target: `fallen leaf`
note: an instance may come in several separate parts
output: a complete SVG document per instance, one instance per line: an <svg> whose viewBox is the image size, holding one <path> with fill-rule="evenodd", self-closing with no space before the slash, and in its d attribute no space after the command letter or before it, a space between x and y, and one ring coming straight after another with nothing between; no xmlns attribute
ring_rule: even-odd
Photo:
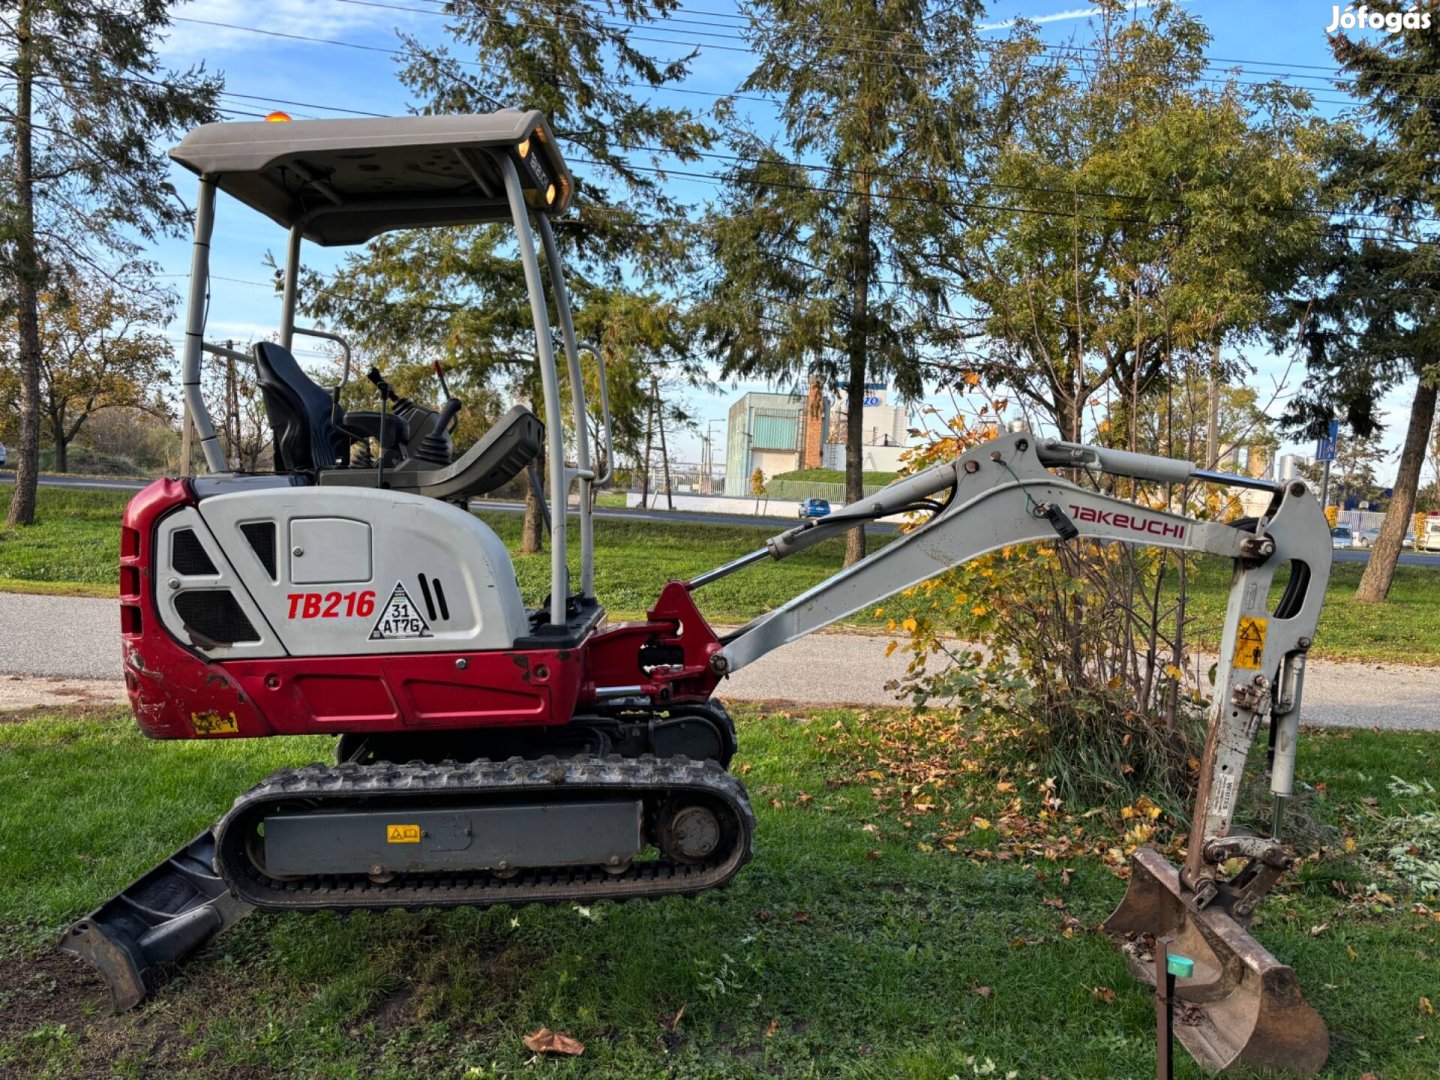
<svg viewBox="0 0 1440 1080"><path fill-rule="evenodd" d="M883 852L879 850L872 850L867 853L867 857L873 860L877 860L883 858Z"/></svg>
<svg viewBox="0 0 1440 1080"><path fill-rule="evenodd" d="M1352 946L1346 945L1346 951L1347 957L1351 959L1356 959L1358 955Z"/></svg>
<svg viewBox="0 0 1440 1080"><path fill-rule="evenodd" d="M1111 988L1099 986L1094 986L1091 991L1094 998L1107 1004L1114 1003L1116 996L1116 992Z"/></svg>
<svg viewBox="0 0 1440 1080"><path fill-rule="evenodd" d="M1419 1011L1424 1015L1434 1015L1435 1009L1428 997L1422 996L1419 1000Z"/></svg>
<svg viewBox="0 0 1440 1080"><path fill-rule="evenodd" d="M676 1013L665 1022L665 1027L667 1031L673 1033L677 1030L678 1026L686 1011L686 1004L682 1003Z"/></svg>
<svg viewBox="0 0 1440 1080"><path fill-rule="evenodd" d="M1328 923L1321 923L1311 927L1310 932L1311 936L1318 937L1330 928Z"/></svg>
<svg viewBox="0 0 1440 1080"><path fill-rule="evenodd" d="M972 983L971 991L983 998L988 999L994 995L994 989L990 986Z"/></svg>
<svg viewBox="0 0 1440 1080"><path fill-rule="evenodd" d="M805 924L810 922L811 918L810 914L806 911L802 910L797 910L792 918L795 923Z"/></svg>
<svg viewBox="0 0 1440 1080"><path fill-rule="evenodd" d="M553 1032L544 1026L534 1033L523 1038L525 1046L534 1053L549 1053L562 1055L575 1056L583 1054L585 1045L561 1032Z"/></svg>
<svg viewBox="0 0 1440 1080"><path fill-rule="evenodd" d="M772 1019L766 1030L765 1035L767 1039L774 1036L779 1028L778 1019Z"/></svg>

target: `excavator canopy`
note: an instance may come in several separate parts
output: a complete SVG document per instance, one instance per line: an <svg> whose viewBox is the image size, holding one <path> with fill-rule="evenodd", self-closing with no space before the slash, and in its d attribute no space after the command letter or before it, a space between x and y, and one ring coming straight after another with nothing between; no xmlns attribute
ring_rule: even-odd
<svg viewBox="0 0 1440 1080"><path fill-rule="evenodd" d="M497 155L508 156L515 163L529 210L550 216L564 211L572 197L573 183L544 116L538 111L505 110L484 115L426 116L208 124L191 131L171 152L171 158L285 228L299 227L305 239L323 246L358 244L389 230L475 224L512 218Z"/></svg>

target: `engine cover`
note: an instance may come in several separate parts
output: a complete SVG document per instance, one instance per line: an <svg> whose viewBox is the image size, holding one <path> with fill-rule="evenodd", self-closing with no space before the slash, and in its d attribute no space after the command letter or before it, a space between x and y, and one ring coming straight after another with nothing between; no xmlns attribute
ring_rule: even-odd
<svg viewBox="0 0 1440 1080"><path fill-rule="evenodd" d="M268 487L215 495L165 516L156 527L154 576L158 612L167 629L209 658L220 660L294 656L354 656L506 649L528 631L527 618L508 553L495 533L472 514L437 500L392 491L355 488Z"/></svg>

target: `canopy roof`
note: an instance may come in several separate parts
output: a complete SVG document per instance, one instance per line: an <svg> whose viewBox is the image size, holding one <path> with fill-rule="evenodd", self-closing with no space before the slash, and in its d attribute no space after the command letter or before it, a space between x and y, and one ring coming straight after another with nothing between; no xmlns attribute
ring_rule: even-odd
<svg viewBox="0 0 1440 1080"><path fill-rule="evenodd" d="M299 224L306 239L325 246L356 244L393 229L476 224L511 217L497 156L509 156L514 162L530 209L552 215L565 210L574 187L547 123L539 111L502 110L491 114L208 124L191 131L169 154L173 159L286 228Z"/></svg>

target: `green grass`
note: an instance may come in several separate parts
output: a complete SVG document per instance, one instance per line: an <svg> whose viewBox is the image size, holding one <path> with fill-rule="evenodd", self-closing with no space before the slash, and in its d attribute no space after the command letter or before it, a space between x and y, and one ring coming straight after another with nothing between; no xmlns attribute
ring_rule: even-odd
<svg viewBox="0 0 1440 1080"><path fill-rule="evenodd" d="M1153 1008L1097 926L1125 890L1102 854L1125 825L1075 809L1042 840L995 830L1037 826L1030 786L1020 785L1025 809L1011 821L993 771L944 773L928 815L868 772L881 729L904 720L825 711L794 715L742 711L738 771L759 816L756 859L729 889L692 900L421 914L252 916L191 962L148 1006L111 1018L96 984L49 950L57 932L222 812L239 789L276 767L325 755L324 739L207 744L147 743L120 713L88 718L54 714L0 727L0 957L0 1075L222 1077L745 1077L970 1078L991 1059L997 1076L1069 1078L1144 1077L1153 1071ZM1353 857L1306 867L1263 907L1256 936L1297 970L1307 996L1331 1025L1333 1048L1326 1078L1418 1079L1440 1074L1440 1022L1420 1010L1420 997L1435 999L1440 926L1378 868ZM1300 774L1325 789L1311 798L1316 812L1338 827L1414 808L1384 789L1390 773L1415 780L1435 773L1440 734L1312 733L1301 743ZM532 1063L521 1037L544 1025L584 1041L583 1058ZM1069 852L1045 850L1074 825L1084 833ZM1192 1080L1202 1075L1182 1054L1177 1075ZM952 854L944 830L968 822Z"/></svg>
<svg viewBox="0 0 1440 1080"><path fill-rule="evenodd" d="M127 498L125 493L41 487L37 525L26 529L0 530L0 590L54 592L76 595L116 595L119 519ZM774 528L597 520L596 583L598 596L615 618L636 618L648 609L667 580L688 578L760 547ZM1398 566L1388 603L1361 606L1352 600L1364 568L1361 564L1335 563L1313 655L1319 658L1440 665L1440 569L1421 566ZM741 623L814 586L841 567L844 540L833 540L780 562L767 561L712 584L695 595L708 619L721 623ZM1190 609L1197 615L1191 638L1205 648L1217 645L1231 576L1227 562L1201 559L1191 592ZM516 570L526 602L537 607L548 592L549 559L545 555L515 558ZM480 513L513 552L519 549L520 517L514 513ZM874 630L882 625L866 611L846 621L851 625ZM578 538L571 530L572 567L578 566ZM891 617L900 615L901 604L887 604Z"/></svg>
<svg viewBox="0 0 1440 1080"><path fill-rule="evenodd" d="M770 481L845 484L845 470L820 468L808 468L775 475ZM898 476L897 472L885 471L871 471L862 473L862 485L884 486L892 483Z"/></svg>
<svg viewBox="0 0 1440 1080"><path fill-rule="evenodd" d="M114 596L118 577L118 551L121 514L132 493L45 486L38 488L35 524L21 528L8 528L0 522L0 579L53 584L65 583L107 587Z"/></svg>

